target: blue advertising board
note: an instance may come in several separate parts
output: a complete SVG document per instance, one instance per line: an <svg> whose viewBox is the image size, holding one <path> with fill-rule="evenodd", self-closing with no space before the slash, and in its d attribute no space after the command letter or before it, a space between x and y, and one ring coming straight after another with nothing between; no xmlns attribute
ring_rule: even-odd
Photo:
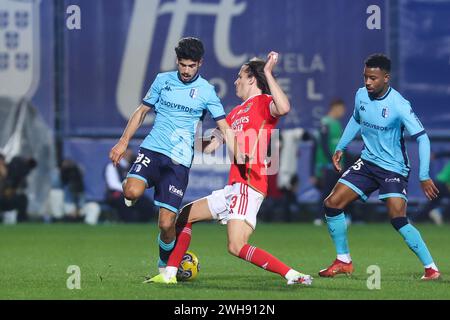
<svg viewBox="0 0 450 320"><path fill-rule="evenodd" d="M399 29L399 41L400 85L403 94L412 104L427 130L445 136L450 136L449 124L450 120L450 26L449 22L450 1L436 1L404 0L400 2Z"/></svg>
<svg viewBox="0 0 450 320"><path fill-rule="evenodd" d="M79 5L82 18L81 30L65 30L66 94L65 115L66 155L80 160L86 168L87 191L94 198L101 198L104 190L102 174L109 148L114 144L114 140L91 141L78 138L119 137L129 117L139 104L157 73L176 69L174 47L182 36L195 36L201 38L207 48L201 74L213 83L227 111L239 103L233 84L241 65L254 56L263 58L272 50L280 52L280 59L275 72L280 83L289 96L293 107L289 117L281 121L280 128L302 127L313 128L326 111L328 102L335 97L342 97L351 107L355 90L362 85L363 60L371 53L388 51L388 8L385 1L287 1L253 0L166 1L162 0L137 0L105 1L74 0L66 1L66 5ZM190 176L190 184L185 196L186 201L204 196L226 184L228 166L217 167L200 163L193 166ZM368 21L378 7L381 29L368 28ZM145 124L137 133L137 137L144 137L151 128L153 116L149 115ZM209 128L216 125L207 117L203 127Z"/></svg>
<svg viewBox="0 0 450 320"><path fill-rule="evenodd" d="M201 38L205 44L206 52L201 74L214 84L227 112L238 103L233 84L241 65L254 56L265 58L270 50L279 51L280 58L276 71L279 81L289 96L293 107L289 116L281 122L280 127L314 127L324 113L330 100L335 97L341 97L351 106L356 89L363 85L362 71L364 59L373 52L387 52L389 48L387 33L389 28L388 9L385 1L320 0L316 1L226 0L191 1L137 0L106 1L72 0L65 3L80 6L82 17L82 26L80 30L66 30L67 110L66 135L120 135L128 118L139 104L158 72L176 69L174 47L182 36L195 36ZM369 28L373 5L379 9L380 29ZM146 135L151 125L150 115L145 127L139 132ZM214 126L211 120L204 125Z"/></svg>
<svg viewBox="0 0 450 320"><path fill-rule="evenodd" d="M364 59L371 53L380 52L391 54L391 48L396 47L393 58L397 89L409 100L428 131L448 131L450 91L450 53L448 39L450 32L446 14L450 6L450 1L401 0L397 3L386 0L337 1L319 0L151 0L65 0L63 8L78 6L80 15L80 29L63 28L64 43L55 42L55 14L62 14L69 19L71 12L55 12L54 2L35 0L19 1L5 0L0 2L0 95L16 94L14 90L20 88L19 95L28 96L51 129L54 125L55 95L55 46L62 45L64 51L62 115L65 143L64 156L73 158L86 168L86 179L90 198L101 198L103 194L102 170L108 159L108 151L122 132L130 115L139 104L157 73L175 69L174 46L182 36L196 36L203 40L206 50L205 59L201 71L202 75L213 83L227 111L239 103L233 84L240 66L252 56L264 57L271 50L280 52L280 59L275 73L291 101L292 111L278 124L281 129L300 127L311 129L317 128L319 120L326 112L329 101L336 97L343 98L348 106L347 119L350 115L355 91L363 85L362 71ZM191 172L191 180L204 181L205 188L195 187L185 195L190 199L200 196L226 181L226 170L206 170L201 166L194 166ZM11 76L5 56L20 49L29 53L28 72L16 72ZM144 125L137 133L135 144L151 130L153 117L149 115ZM301 193L309 189L305 169L305 159L301 159ZM20 44L16 48L13 36L5 34L16 29L20 34ZM16 17L16 11L28 12L29 29L23 22L26 16L21 13ZM204 129L215 125L207 116ZM397 42L391 42L394 33L398 34ZM303 148L303 155L309 152L308 146ZM15 83L22 85L8 87Z"/></svg>

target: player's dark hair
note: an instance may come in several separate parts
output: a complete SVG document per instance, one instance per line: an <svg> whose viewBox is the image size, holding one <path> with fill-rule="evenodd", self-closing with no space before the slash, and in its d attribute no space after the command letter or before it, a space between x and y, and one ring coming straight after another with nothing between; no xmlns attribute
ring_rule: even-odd
<svg viewBox="0 0 450 320"><path fill-rule="evenodd" d="M261 90L263 94L271 94L267 80L265 76L264 71L265 61L261 59L257 58L253 58L248 62L243 65L247 66L246 71L249 77L255 77L255 78L257 82L257 87Z"/></svg>
<svg viewBox="0 0 450 320"><path fill-rule="evenodd" d="M204 53L204 47L202 41L197 38L191 37L187 37L181 39L178 43L177 47L175 49L176 55L178 59L186 59L191 60L196 62L200 61L203 57Z"/></svg>
<svg viewBox="0 0 450 320"><path fill-rule="evenodd" d="M389 73L391 69L391 61L387 56L383 54L377 53L378 54L373 54L368 57L365 62L365 66L369 68L378 68L385 71Z"/></svg>

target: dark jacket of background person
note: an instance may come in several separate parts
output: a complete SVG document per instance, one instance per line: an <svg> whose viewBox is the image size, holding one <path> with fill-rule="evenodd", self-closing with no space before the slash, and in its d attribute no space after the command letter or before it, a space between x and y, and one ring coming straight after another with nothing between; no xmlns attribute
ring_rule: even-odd
<svg viewBox="0 0 450 320"><path fill-rule="evenodd" d="M26 221L28 218L27 213L28 199L25 192L27 185L26 179L30 172L36 167L37 163L33 158L28 158L17 156L13 158L9 164L6 164L5 159L2 154L0 156L0 212L15 210L17 210L17 221L19 222Z"/></svg>

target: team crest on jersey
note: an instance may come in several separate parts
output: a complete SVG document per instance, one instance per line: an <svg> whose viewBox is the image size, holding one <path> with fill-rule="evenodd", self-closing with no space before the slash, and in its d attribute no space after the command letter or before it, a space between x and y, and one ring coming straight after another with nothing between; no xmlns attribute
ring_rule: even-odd
<svg viewBox="0 0 450 320"><path fill-rule="evenodd" d="M196 88L194 88L190 90L190 94L189 94L192 99L196 99L196 98L198 94L198 89Z"/></svg>
<svg viewBox="0 0 450 320"><path fill-rule="evenodd" d="M382 116L383 118L387 118L389 115L389 111L387 107L384 107L382 110Z"/></svg>
<svg viewBox="0 0 450 320"><path fill-rule="evenodd" d="M253 104L254 103L249 103L243 111L243 113L244 113L248 112L251 108Z"/></svg>
<svg viewBox="0 0 450 320"><path fill-rule="evenodd" d="M251 108L253 104L254 103L249 103L245 108L240 110L237 114L238 115L242 113L244 113L248 112Z"/></svg>

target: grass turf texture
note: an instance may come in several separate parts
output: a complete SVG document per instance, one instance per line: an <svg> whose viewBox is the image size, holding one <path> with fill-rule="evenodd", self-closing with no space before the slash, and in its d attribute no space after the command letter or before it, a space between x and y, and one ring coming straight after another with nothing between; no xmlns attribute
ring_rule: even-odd
<svg viewBox="0 0 450 320"><path fill-rule="evenodd" d="M259 224L251 239L251 243L275 255L289 265L303 272L315 276L312 287L287 286L284 279L228 254L226 248L226 228L215 224L194 224L191 249L199 258L201 269L197 280L172 286L153 284L142 284L145 275L156 274L157 246L157 225L104 225L93 227L85 225L60 225L27 224L14 226L0 226L0 299L202 299L206 300L215 299L284 299L450 299L450 226L417 225L443 275L443 280L436 282L425 282L418 280L424 271L420 262L408 248L399 234L388 224L352 225L349 230L349 240L355 271L352 277L341 276L331 279L318 278L317 272L331 263L335 256L333 245L325 227L317 227L307 224ZM81 270L81 290L68 290L65 284L70 274L66 273L68 265L78 265ZM369 265L378 265L381 270L381 290L368 290L366 283L370 275L366 271Z"/></svg>

